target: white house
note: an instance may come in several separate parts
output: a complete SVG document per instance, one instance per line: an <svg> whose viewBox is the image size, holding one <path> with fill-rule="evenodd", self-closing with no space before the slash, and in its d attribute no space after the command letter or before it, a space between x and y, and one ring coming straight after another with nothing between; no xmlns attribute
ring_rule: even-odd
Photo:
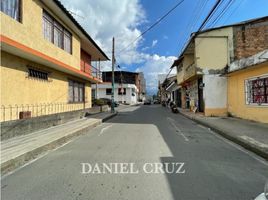
<svg viewBox="0 0 268 200"><path fill-rule="evenodd" d="M132 104L136 104L137 103L138 95L138 89L136 85L134 84L119 84L115 83L115 89L114 100L120 103ZM111 99L112 90L112 86L111 83L104 83L106 82L99 84L93 84L92 87L92 96L93 96L98 99L102 98L106 98Z"/></svg>

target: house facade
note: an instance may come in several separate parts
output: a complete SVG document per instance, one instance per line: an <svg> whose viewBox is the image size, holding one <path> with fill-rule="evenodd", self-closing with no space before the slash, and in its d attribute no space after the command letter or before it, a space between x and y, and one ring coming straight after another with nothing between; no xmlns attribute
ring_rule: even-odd
<svg viewBox="0 0 268 200"><path fill-rule="evenodd" d="M177 80L178 84L181 89L181 107L196 111L203 112L205 116L226 116L228 113L228 104L227 100L228 86L227 82L228 77L225 75L231 63L243 57L252 55L265 49L268 45L267 38L267 23L268 17L247 21L232 25L205 30L197 33L193 33L190 41L182 53L171 67L177 67Z"/></svg>
<svg viewBox="0 0 268 200"><path fill-rule="evenodd" d="M137 103L138 101L138 89L136 85L134 84L129 84L125 83L121 84L115 83L114 86L114 101L118 102L119 103L128 104L132 105ZM96 84L92 85L92 89L94 89L96 93L98 99L102 98L111 99L112 93L112 84L109 82L104 82L97 85Z"/></svg>
<svg viewBox="0 0 268 200"><path fill-rule="evenodd" d="M47 1L37 0L12 0L1 2L1 105L1 121L13 120L23 118L25 112L32 117L56 113L83 109L91 107L91 84L94 83L102 82L99 70L100 62L108 60L107 56L80 25L74 19L58 0ZM97 67L93 67L94 61L95 63Z"/></svg>
<svg viewBox="0 0 268 200"><path fill-rule="evenodd" d="M244 58L239 59L232 63L228 69L228 111L229 115L237 117L261 122L268 123L268 49L267 49L252 56Z"/></svg>

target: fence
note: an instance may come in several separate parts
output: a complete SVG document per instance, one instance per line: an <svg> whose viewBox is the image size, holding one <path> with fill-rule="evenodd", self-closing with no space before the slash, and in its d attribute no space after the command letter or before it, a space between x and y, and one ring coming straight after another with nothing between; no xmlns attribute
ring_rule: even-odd
<svg viewBox="0 0 268 200"><path fill-rule="evenodd" d="M77 104L59 103L44 103L42 104L36 104L16 105L8 105L6 106L2 105L1 108L1 117L0 122L5 121L16 120L22 118L22 116L20 116L20 113L29 111L28 112L30 115L27 117L36 117L46 115L54 114L64 112L79 110L84 109L90 107L85 105L87 104L81 103Z"/></svg>

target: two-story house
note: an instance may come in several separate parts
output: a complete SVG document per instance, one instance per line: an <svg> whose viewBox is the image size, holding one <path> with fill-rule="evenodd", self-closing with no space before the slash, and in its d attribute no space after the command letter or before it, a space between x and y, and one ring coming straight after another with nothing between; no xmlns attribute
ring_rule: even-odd
<svg viewBox="0 0 268 200"><path fill-rule="evenodd" d="M227 96L228 86L227 76L225 75L228 70L228 66L235 60L239 51L238 40L236 36L236 29L242 29L246 25L253 27L258 24L262 24L268 18L266 17L231 25L219 27L201 31L192 34L191 38L183 51L175 61L171 67L177 67L177 83L180 85L182 108L188 108L194 111L204 112L205 116L224 116L228 114L228 100ZM252 55L258 51L266 49L263 45L257 47L253 41L247 49L255 49L247 52ZM262 34L261 32L256 32L256 38Z"/></svg>
<svg viewBox="0 0 268 200"><path fill-rule="evenodd" d="M99 70L100 62L110 60L101 49L58 0L3 0L1 3L1 11L0 15L1 19L1 81L1 121L14 120L23 117L23 113L27 112L31 117L55 113L77 110L91 107L91 84L101 82L100 74ZM97 68L92 66L92 62L96 62Z"/></svg>

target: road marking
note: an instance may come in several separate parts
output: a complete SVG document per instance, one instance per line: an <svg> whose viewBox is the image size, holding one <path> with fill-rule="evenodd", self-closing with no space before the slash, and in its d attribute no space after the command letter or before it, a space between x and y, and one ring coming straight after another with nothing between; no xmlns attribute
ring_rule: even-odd
<svg viewBox="0 0 268 200"><path fill-rule="evenodd" d="M189 140L184 134L180 128L176 126L178 125L175 124L175 120L169 117L167 117L167 119L170 123L175 129L184 139L184 140L188 142Z"/></svg>
<svg viewBox="0 0 268 200"><path fill-rule="evenodd" d="M103 134L104 132L104 131L113 126L113 124L110 125L101 129L100 133L97 135L99 136Z"/></svg>

